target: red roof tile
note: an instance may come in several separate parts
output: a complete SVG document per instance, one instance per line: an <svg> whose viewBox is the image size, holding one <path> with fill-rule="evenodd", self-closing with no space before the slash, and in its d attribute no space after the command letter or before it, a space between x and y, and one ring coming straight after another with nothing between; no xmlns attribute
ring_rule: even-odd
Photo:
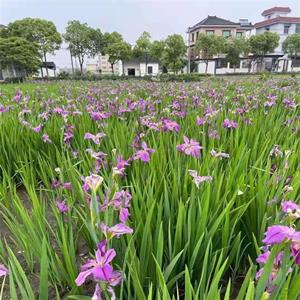
<svg viewBox="0 0 300 300"><path fill-rule="evenodd" d="M259 28L270 25L284 23L300 23L300 17L277 17L275 18L274 18L262 21L255 24L254 25L255 28Z"/></svg>
<svg viewBox="0 0 300 300"><path fill-rule="evenodd" d="M291 9L288 7L276 7L275 5L275 7L268 9L262 12L262 15L265 16L266 16L275 12L278 12L287 13L291 12Z"/></svg>

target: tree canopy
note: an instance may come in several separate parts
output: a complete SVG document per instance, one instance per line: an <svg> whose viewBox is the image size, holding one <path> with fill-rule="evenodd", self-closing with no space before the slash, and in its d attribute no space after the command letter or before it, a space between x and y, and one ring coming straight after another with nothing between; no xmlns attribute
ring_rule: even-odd
<svg viewBox="0 0 300 300"><path fill-rule="evenodd" d="M103 37L103 45L102 54L106 54L110 57L108 59L111 65L112 71L114 74L114 69L113 67L115 63L119 60L125 60L130 58L131 54L131 45L124 40L121 34L120 34L116 32L111 32L113 33L105 33Z"/></svg>
<svg viewBox="0 0 300 300"><path fill-rule="evenodd" d="M81 74L83 71L83 64L86 57L93 57L101 51L102 45L102 39L103 39L101 31L98 29L96 30L90 27L85 23L81 23L77 20L73 20L68 22L64 36L65 41L69 43L69 48L71 52L72 56L74 56L78 58Z"/></svg>
<svg viewBox="0 0 300 300"><path fill-rule="evenodd" d="M184 67L185 63L186 50L186 46L184 42L183 37L179 34L174 34L168 36L165 41L165 47L164 51L162 55L162 59L167 68L173 70L171 71L177 72Z"/></svg>
<svg viewBox="0 0 300 300"><path fill-rule="evenodd" d="M151 44L152 46L151 40L151 36L149 32L144 31L141 35L136 41L135 45L133 49L133 56L140 58L145 58L146 60L148 56L149 57L151 49Z"/></svg>
<svg viewBox="0 0 300 300"><path fill-rule="evenodd" d="M300 55L300 33L296 33L291 35L286 38L283 44L283 48L284 52L288 54L291 58L292 60L296 58L296 57ZM292 65L293 67L293 64Z"/></svg>
<svg viewBox="0 0 300 300"><path fill-rule="evenodd" d="M38 47L39 52L42 60L47 61L47 54L49 53L53 54L55 50L59 49L62 42L61 34L57 31L56 27L52 21L36 18L26 18L8 24L7 28L3 31L3 35L5 35L8 37L20 37L25 39L29 42L35 43Z"/></svg>
<svg viewBox="0 0 300 300"><path fill-rule="evenodd" d="M225 50L225 39L222 37L214 35L209 35L202 33L200 33L197 39L195 46L195 50L200 54L201 58L205 61L206 65L206 71L205 71L207 74L207 71L209 59L212 59L215 55L219 54Z"/></svg>
<svg viewBox="0 0 300 300"><path fill-rule="evenodd" d="M262 57L269 53L273 52L278 45L279 41L279 35L276 33L267 31L261 34L251 36L249 40L251 51L252 54L257 56Z"/></svg>
<svg viewBox="0 0 300 300"><path fill-rule="evenodd" d="M246 56L249 54L250 50L250 46L248 40L242 37L240 38L228 39L225 45L226 59L229 63L235 67L239 65L241 56Z"/></svg>
<svg viewBox="0 0 300 300"><path fill-rule="evenodd" d="M3 68L9 67L13 67L17 69L24 70L29 74L35 73L40 66L40 60L39 56L38 45L20 37L9 37L7 38L0 38L0 66Z"/></svg>

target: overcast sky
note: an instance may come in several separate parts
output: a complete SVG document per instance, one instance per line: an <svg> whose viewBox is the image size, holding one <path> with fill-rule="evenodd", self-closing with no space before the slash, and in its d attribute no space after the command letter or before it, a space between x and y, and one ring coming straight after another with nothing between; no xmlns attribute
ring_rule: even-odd
<svg viewBox="0 0 300 300"><path fill-rule="evenodd" d="M95 28L100 28L102 32L109 31L119 31L127 41L133 44L142 31L146 30L151 33L152 39L159 39L164 38L169 34L178 33L185 35L186 28L191 26L203 19L209 15L216 15L219 17L235 21L241 18L248 18L252 23L262 20L261 13L264 10L276 6L289 6L292 10L291 16L300 16L300 0L0 0L0 24L6 24L15 20L27 17L37 17L47 19L53 21L56 25L59 32L63 33L67 23L70 20L79 20L86 23ZM59 67L70 66L69 58L64 51L60 51L56 56L54 60Z"/></svg>

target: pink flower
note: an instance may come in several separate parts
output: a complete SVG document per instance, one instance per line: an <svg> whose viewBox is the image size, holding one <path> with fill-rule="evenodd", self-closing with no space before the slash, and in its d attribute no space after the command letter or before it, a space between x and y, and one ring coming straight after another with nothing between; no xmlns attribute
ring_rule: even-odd
<svg viewBox="0 0 300 300"><path fill-rule="evenodd" d="M188 170L190 175L193 177L193 180L197 187L198 189L200 185L200 184L206 181L211 182L213 178L210 176L199 176L197 172L198 171L192 170Z"/></svg>
<svg viewBox="0 0 300 300"><path fill-rule="evenodd" d="M268 251L264 253L259 255L256 259L256 262L260 264L265 264L267 261L270 255L270 251Z"/></svg>
<svg viewBox="0 0 300 300"><path fill-rule="evenodd" d="M300 232L295 232L292 237L291 252L292 256L295 257L295 263L298 265L300 265Z"/></svg>
<svg viewBox="0 0 300 300"><path fill-rule="evenodd" d="M223 123L223 127L229 129L233 129L237 128L237 124L238 125L236 121L227 119L225 119Z"/></svg>
<svg viewBox="0 0 300 300"><path fill-rule="evenodd" d="M38 125L37 127L32 128L34 132L39 133L41 131L42 127L42 125Z"/></svg>
<svg viewBox="0 0 300 300"><path fill-rule="evenodd" d="M197 117L196 122L197 125L200 126L204 126L202 125L206 124L207 121L206 118L202 117L203 118Z"/></svg>
<svg viewBox="0 0 300 300"><path fill-rule="evenodd" d="M228 154L224 152L216 152L213 148L210 153L212 156L218 158L222 158L220 159L224 158L228 159L230 157L229 154Z"/></svg>
<svg viewBox="0 0 300 300"><path fill-rule="evenodd" d="M100 140L104 137L107 136L103 133L98 133L95 135L94 135L90 133L85 133L84 138L84 139L91 140L96 144L98 145L100 144Z"/></svg>
<svg viewBox="0 0 300 300"><path fill-rule="evenodd" d="M102 223L101 224L101 228L106 238L109 240L113 237L115 236L118 237L121 235L126 234L132 234L134 230L123 223L121 223L117 224L111 227L108 227L106 224Z"/></svg>
<svg viewBox="0 0 300 300"><path fill-rule="evenodd" d="M118 156L117 159L117 163L116 167L113 167L113 173L116 174L123 176L126 175L125 172L126 167L130 165L129 160L124 160L123 156Z"/></svg>
<svg viewBox="0 0 300 300"><path fill-rule="evenodd" d="M85 183L89 188L95 192L96 192L99 187L102 183L104 179L100 176L96 174L92 174L92 175L85 177Z"/></svg>
<svg viewBox="0 0 300 300"><path fill-rule="evenodd" d="M179 131L180 127L178 123L174 121L167 119L163 119L163 128L162 126L163 131L175 131L177 133Z"/></svg>
<svg viewBox="0 0 300 300"><path fill-rule="evenodd" d="M300 205L295 203L296 202L290 201L283 201L281 204L281 206L282 210L286 213L291 213L295 211L299 211L300 209Z"/></svg>
<svg viewBox="0 0 300 300"><path fill-rule="evenodd" d="M81 271L75 281L77 286L81 286L90 276L94 281L100 281L109 282L113 275L113 268L110 264L116 255L115 249L110 249L106 251L102 251L98 249L95 254L95 259L90 259L81 267Z"/></svg>
<svg viewBox="0 0 300 300"><path fill-rule="evenodd" d="M177 146L177 150L180 152L184 152L186 155L190 155L194 157L200 157L200 151L202 148L199 143L192 139L189 140L186 136L183 137L184 141L184 144L181 144Z"/></svg>
<svg viewBox="0 0 300 300"><path fill-rule="evenodd" d="M59 188L61 185L60 181L55 179L52 181L52 187L55 189Z"/></svg>
<svg viewBox="0 0 300 300"><path fill-rule="evenodd" d="M7 276L9 273L9 271L4 265L0 264L0 277Z"/></svg>
<svg viewBox="0 0 300 300"><path fill-rule="evenodd" d="M52 141L49 137L48 134L43 134L42 137L42 141L45 143L52 143Z"/></svg>
<svg viewBox="0 0 300 300"><path fill-rule="evenodd" d="M150 154L154 152L156 150L149 148L145 142L142 142L141 147L142 145L142 150L138 150L133 157L134 160L140 160L144 162L144 163L148 163L150 160Z"/></svg>
<svg viewBox="0 0 300 300"><path fill-rule="evenodd" d="M67 182L63 184L63 188L67 190L71 190L72 189L72 185L71 182Z"/></svg>
<svg viewBox="0 0 300 300"><path fill-rule="evenodd" d="M90 114L92 119L95 120L100 120L109 118L111 115L111 113L105 112L91 112Z"/></svg>
<svg viewBox="0 0 300 300"><path fill-rule="evenodd" d="M63 202L57 200L56 203L56 207L58 208L59 212L63 214L69 211L69 207L67 205L65 201L61 201Z"/></svg>
<svg viewBox="0 0 300 300"><path fill-rule="evenodd" d="M281 225L275 225L268 227L266 234L265 232L265 237L262 242L268 245L279 244L286 240L290 240L295 232L295 230L294 229L287 226Z"/></svg>
<svg viewBox="0 0 300 300"><path fill-rule="evenodd" d="M119 215L119 218L120 222L125 223L128 219L130 215L128 208L121 208Z"/></svg>

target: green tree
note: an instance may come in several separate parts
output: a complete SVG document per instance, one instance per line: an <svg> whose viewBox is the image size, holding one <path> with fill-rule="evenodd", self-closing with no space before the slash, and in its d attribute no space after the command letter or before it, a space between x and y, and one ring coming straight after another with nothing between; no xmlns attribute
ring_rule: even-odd
<svg viewBox="0 0 300 300"><path fill-rule="evenodd" d="M174 34L168 36L165 41L165 50L163 54L162 60L169 70L170 69L176 73L181 69L183 68L185 63L186 47L183 38L180 34Z"/></svg>
<svg viewBox="0 0 300 300"><path fill-rule="evenodd" d="M62 42L61 36L53 22L47 20L36 18L25 18L25 19L14 21L16 22L9 23L3 34L5 34L8 36L13 37L13 36L25 38L27 41L35 43L38 45L38 49L41 57L41 60L45 62L46 70L48 76L47 59L47 54L51 53L53 55L54 51L59 49Z"/></svg>
<svg viewBox="0 0 300 300"><path fill-rule="evenodd" d="M242 37L241 38L229 39L226 42L225 47L226 59L230 64L234 66L234 69L239 65L241 56L245 56L249 54L250 48L248 40Z"/></svg>
<svg viewBox="0 0 300 300"><path fill-rule="evenodd" d="M215 56L221 53L225 50L225 39L222 37L214 35L207 35L203 33L199 34L199 35L195 45L195 52L199 52L201 59L203 59L206 65L205 72L206 74L207 72L208 66L209 60L210 60Z"/></svg>
<svg viewBox="0 0 300 300"><path fill-rule="evenodd" d="M283 49L285 53L287 53L292 60L292 64L291 66L293 71L293 67L294 61L300 54L300 33L296 33L291 35L286 38L283 44Z"/></svg>
<svg viewBox="0 0 300 300"><path fill-rule="evenodd" d="M167 70L166 61L165 63L166 46L166 42L163 40L158 40L160 41L155 40L151 45L150 50L150 56L158 60L161 66L162 70L166 72Z"/></svg>
<svg viewBox="0 0 300 300"><path fill-rule="evenodd" d="M114 73L114 67L115 63L119 60L126 60L130 58L131 56L131 45L124 40L122 36L122 35L117 32L113 32L111 33L105 33L103 37L103 45L102 54L106 55L106 53L109 57L108 60L111 65L112 73Z"/></svg>
<svg viewBox="0 0 300 300"><path fill-rule="evenodd" d="M98 29L96 30L90 27L85 23L81 23L77 20L73 20L68 22L64 36L65 41L69 44L69 49L72 57L77 57L80 67L80 73L83 74L83 65L86 57L92 57L101 51L102 46L102 41L103 39L101 31Z"/></svg>
<svg viewBox="0 0 300 300"><path fill-rule="evenodd" d="M269 53L273 52L278 45L279 41L279 35L276 33L265 31L267 32L265 32L261 34L251 36L249 40L251 52L254 55L253 60L254 62L262 64L263 60L267 53Z"/></svg>
<svg viewBox="0 0 300 300"><path fill-rule="evenodd" d="M140 58L145 60L146 68L147 71L147 66L150 54L152 42L151 44L151 36L149 32L144 31L138 39L137 39L134 47L132 53L134 57Z"/></svg>
<svg viewBox="0 0 300 300"><path fill-rule="evenodd" d="M11 68L18 69L23 71L24 70L28 75L34 73L39 69L40 65L40 58L38 46L34 43L30 42L23 38L17 37L10 37L6 38L0 38L0 66L3 68Z"/></svg>

